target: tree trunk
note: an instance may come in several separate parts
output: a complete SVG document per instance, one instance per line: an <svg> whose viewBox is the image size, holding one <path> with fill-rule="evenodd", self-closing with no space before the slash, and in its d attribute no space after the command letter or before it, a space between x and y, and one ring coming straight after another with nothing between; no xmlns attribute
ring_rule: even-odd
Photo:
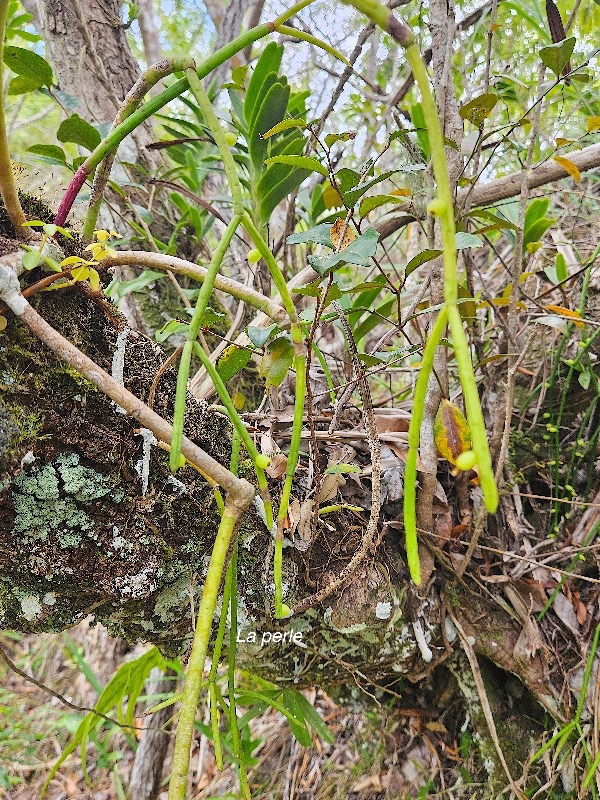
<svg viewBox="0 0 600 800"><path fill-rule="evenodd" d="M81 116L96 124L112 122L121 102L139 75L139 69L129 47L121 19L117 0L26 0L23 4L40 26L39 31L45 42L47 58L52 65L60 90L79 100Z"/></svg>

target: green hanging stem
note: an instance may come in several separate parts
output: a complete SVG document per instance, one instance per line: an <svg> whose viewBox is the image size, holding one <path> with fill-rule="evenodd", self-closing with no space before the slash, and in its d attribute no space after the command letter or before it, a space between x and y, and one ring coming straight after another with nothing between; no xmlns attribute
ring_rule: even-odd
<svg viewBox="0 0 600 800"><path fill-rule="evenodd" d="M186 800L190 752L194 729L195 716L202 684L202 678L219 590L229 547L240 512L238 508L230 503L228 498L222 517L209 564L197 620L192 649L188 664L177 728L168 800Z"/></svg>
<svg viewBox="0 0 600 800"><path fill-rule="evenodd" d="M449 321L465 404L467 419L470 427L486 509L492 514L497 510L498 496L486 432L468 345L457 304L458 294L457 260L453 203L444 148L444 138L426 68L411 30L376 0L343 0L367 16L395 39L404 49L416 83L419 87L429 140L434 175L437 186L437 197L429 204L428 212L439 218L442 236L444 267L444 294L445 304L432 330L417 383L409 428L409 453L405 472L404 517L407 542L407 553L412 580L419 585L421 580L417 543L415 505L417 460L420 429L424 411L423 405L428 381L433 367L433 354L442 336L446 321Z"/></svg>
<svg viewBox="0 0 600 800"><path fill-rule="evenodd" d="M226 229L220 242L215 250L204 281L201 288L190 324L188 336L183 348L178 374L173 423L173 430L170 455L170 469L174 472L181 466L181 445L183 433L186 399L188 388L188 381L192 351L211 295L214 287L214 283L230 243L241 220L241 215L233 217Z"/></svg>
<svg viewBox="0 0 600 800"><path fill-rule="evenodd" d="M276 261L267 244L246 211L243 220L243 224L266 264L281 298L282 303L291 321L290 333L294 349L293 367L296 375L296 385L292 431L286 470L286 477L280 500L274 553L275 619L287 618L291 610L283 605L282 571L283 535L283 525L286 518L290 499L293 477L296 471L299 457L306 393L306 358L302 328L298 318L291 294L284 277Z"/></svg>
<svg viewBox="0 0 600 800"><path fill-rule="evenodd" d="M259 488L265 508L267 527L270 531L273 525L273 518L272 503L270 498L266 476L264 471L271 461L267 456L259 453L232 401L228 391L215 366L200 346L198 342L194 342L194 352L206 370L233 425L237 435L244 445L254 464Z"/></svg>

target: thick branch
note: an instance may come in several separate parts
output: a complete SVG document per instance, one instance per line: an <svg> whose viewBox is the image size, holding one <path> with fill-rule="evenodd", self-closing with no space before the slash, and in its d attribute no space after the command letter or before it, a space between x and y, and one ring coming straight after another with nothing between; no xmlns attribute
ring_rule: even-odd
<svg viewBox="0 0 600 800"><path fill-rule="evenodd" d="M130 414L153 433L158 439L168 444L171 442L173 429L171 425L102 369L51 326L33 309L21 294L16 276L9 268L3 267L0 270L0 297L14 313L22 319L32 332L61 358L69 364L107 396ZM187 459L231 494L231 498L247 506L253 499L255 492L254 488L249 482L238 478L186 437L183 437L181 451Z"/></svg>
<svg viewBox="0 0 600 800"><path fill-rule="evenodd" d="M521 172L517 172L490 182L471 188L462 189L457 196L457 203L460 208L469 196L471 207L485 206L492 205L502 200L517 196L520 192L521 182ZM529 185L532 189L537 188L557 180L569 177L565 169L553 160L549 160L532 169L529 175ZM580 173L600 166L600 144L594 144L582 150L568 154L569 160L578 167ZM386 239L398 230L414 220L414 217L404 215L385 220L376 226L382 240Z"/></svg>

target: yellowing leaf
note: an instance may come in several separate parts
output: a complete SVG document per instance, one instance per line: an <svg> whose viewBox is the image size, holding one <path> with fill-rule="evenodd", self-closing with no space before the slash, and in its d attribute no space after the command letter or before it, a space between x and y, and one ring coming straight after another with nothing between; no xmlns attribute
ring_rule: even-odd
<svg viewBox="0 0 600 800"><path fill-rule="evenodd" d="M585 327L580 313L561 306L553 305L547 305L546 309L558 315L572 320L575 325L581 329Z"/></svg>
<svg viewBox="0 0 600 800"><path fill-rule="evenodd" d="M578 168L572 161L565 157L561 156L556 156L552 159L559 164L575 181L577 184L581 179L580 172Z"/></svg>
<svg viewBox="0 0 600 800"><path fill-rule="evenodd" d="M600 116L591 116L587 118L586 123L587 131L592 132L600 129Z"/></svg>
<svg viewBox="0 0 600 800"><path fill-rule="evenodd" d="M502 25L498 23L493 23L490 27L490 32L494 32L502 27Z"/></svg>
<svg viewBox="0 0 600 800"><path fill-rule="evenodd" d="M71 256L67 257L60 262L60 267L65 267L70 266L76 264L83 265L87 263L85 260L78 256Z"/></svg>
<svg viewBox="0 0 600 800"><path fill-rule="evenodd" d="M555 144L557 148L561 147L565 145L570 144L574 141L573 140L564 138L562 137L557 137L555 140Z"/></svg>
<svg viewBox="0 0 600 800"><path fill-rule="evenodd" d="M412 197L412 191L407 188L399 188L389 192L390 196L408 197Z"/></svg>
<svg viewBox="0 0 600 800"><path fill-rule="evenodd" d="M439 408L434 424L434 435L435 443L441 455L455 466L458 457L463 453L471 450L472 444L471 432L467 421L460 409L449 401L444 399Z"/></svg>
<svg viewBox="0 0 600 800"><path fill-rule="evenodd" d="M235 408L239 411L243 410L243 409L246 404L246 397L243 393L239 391L235 391L232 395L232 401Z"/></svg>
<svg viewBox="0 0 600 800"><path fill-rule="evenodd" d="M7 318L3 316L0 316L0 331L4 330L6 327L8 323Z"/></svg>
<svg viewBox="0 0 600 800"><path fill-rule="evenodd" d="M72 270L71 274L74 281L82 281L87 279L89 275L89 269L86 265L79 267Z"/></svg>
<svg viewBox="0 0 600 800"><path fill-rule="evenodd" d="M323 201L326 208L327 209L337 208L343 205L343 202L341 197L337 190L333 186L329 185L323 190Z"/></svg>
<svg viewBox="0 0 600 800"><path fill-rule="evenodd" d="M89 280L91 287L93 291L98 291L100 287L100 278L98 273L95 269L90 267L89 270L88 280Z"/></svg>
<svg viewBox="0 0 600 800"><path fill-rule="evenodd" d="M356 240L356 234L348 221L348 224L344 218L338 218L332 226L330 232L331 241L338 252L343 250Z"/></svg>

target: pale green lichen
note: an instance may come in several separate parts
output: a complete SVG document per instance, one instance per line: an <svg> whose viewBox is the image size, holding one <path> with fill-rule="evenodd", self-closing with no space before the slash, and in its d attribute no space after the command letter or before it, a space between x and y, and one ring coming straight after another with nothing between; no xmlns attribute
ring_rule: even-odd
<svg viewBox="0 0 600 800"><path fill-rule="evenodd" d="M63 484L64 492L75 497L79 501L86 502L103 497L111 492L114 487L114 481L111 477L106 476L80 464L79 454L74 453L60 455L56 462Z"/></svg>
<svg viewBox="0 0 600 800"><path fill-rule="evenodd" d="M58 541L61 548L66 549L79 546L83 532L94 538L94 523L76 501L87 503L105 496L113 490L115 480L80 464L79 456L74 453L59 455L55 462L23 471L15 478L13 500L15 515L14 531L36 540L45 541L51 532L58 531Z"/></svg>
<svg viewBox="0 0 600 800"><path fill-rule="evenodd" d="M31 622L41 615L42 611L42 607L40 603L38 595L25 595L19 599L23 615L28 622Z"/></svg>
<svg viewBox="0 0 600 800"><path fill-rule="evenodd" d="M154 608L154 614L164 623L182 616L184 607L189 606L190 598L190 580L189 576L183 576L176 581L171 585L161 591L156 600Z"/></svg>

